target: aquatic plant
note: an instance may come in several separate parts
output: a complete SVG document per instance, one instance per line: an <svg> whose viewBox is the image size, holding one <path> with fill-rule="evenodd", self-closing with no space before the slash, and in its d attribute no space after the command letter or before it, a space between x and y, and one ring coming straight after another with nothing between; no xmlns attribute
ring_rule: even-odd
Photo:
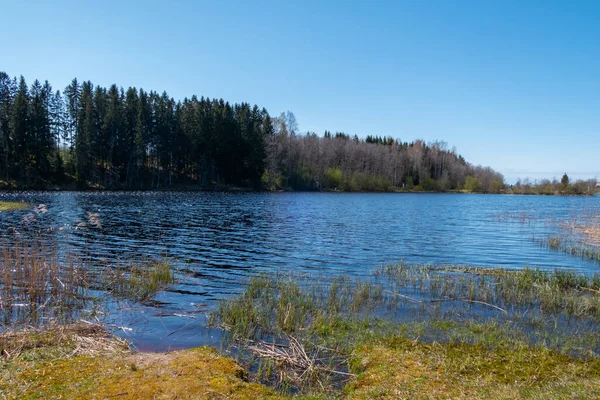
<svg viewBox="0 0 600 400"><path fill-rule="evenodd" d="M19 240L3 241L0 247L0 314L4 328L22 325L43 325L55 322L65 323L76 319L88 306L97 307L100 298L106 299L106 294L135 301L145 301L174 282L174 277L168 260L140 262L116 262L112 263L84 260L69 251L59 251L56 244L39 240L24 242Z"/></svg>
<svg viewBox="0 0 600 400"><path fill-rule="evenodd" d="M0 307L4 325L10 326L15 323L23 323L36 325L44 319L53 318L61 320L69 320L75 312L84 306L88 287L88 277L87 270L82 262L76 258L68 254L61 258L57 252L38 242L24 243L16 241L9 244L4 242L0 250L0 276L2 280L0 287Z"/></svg>
<svg viewBox="0 0 600 400"><path fill-rule="evenodd" d="M170 264L167 260L162 260L158 261L153 261L133 263L127 266L120 266L104 269L100 274L103 280L103 285L109 290L111 294L119 298L125 298L136 301L145 301L175 281Z"/></svg>

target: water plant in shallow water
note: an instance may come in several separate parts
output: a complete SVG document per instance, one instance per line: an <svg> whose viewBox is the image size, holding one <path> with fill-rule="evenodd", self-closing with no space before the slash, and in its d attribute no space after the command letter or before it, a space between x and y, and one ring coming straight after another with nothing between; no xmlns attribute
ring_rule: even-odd
<svg viewBox="0 0 600 400"><path fill-rule="evenodd" d="M119 298L124 298L136 301L145 301L175 281L169 261L164 260L138 263L134 263L126 267L119 267L107 269L102 273L105 287L110 289L110 293Z"/></svg>
<svg viewBox="0 0 600 400"><path fill-rule="evenodd" d="M539 241L540 245L549 249L562 252L569 255L593 261L600 262L600 250L597 245L592 245L584 243L578 243L559 237L551 237L547 239Z"/></svg>
<svg viewBox="0 0 600 400"><path fill-rule="evenodd" d="M135 301L146 301L174 281L170 263L166 260L131 263L123 264L118 262L110 264L83 260L70 252L57 252L58 245L34 240L26 242L13 240L3 242L0 248L0 313L3 328L24 325L38 326L55 322L65 323L77 319L89 306L96 307L100 296L106 300L107 293L117 298L125 298Z"/></svg>

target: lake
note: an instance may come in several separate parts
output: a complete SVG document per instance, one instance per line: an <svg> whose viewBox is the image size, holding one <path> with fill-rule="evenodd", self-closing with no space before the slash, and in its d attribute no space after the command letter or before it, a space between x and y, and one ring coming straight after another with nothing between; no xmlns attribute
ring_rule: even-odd
<svg viewBox="0 0 600 400"><path fill-rule="evenodd" d="M107 317L120 334L131 340L141 349L166 349L218 343L219 333L204 328L204 313L214 307L218 300L239 293L248 277L259 272L281 272L312 273L315 277L340 276L360 277L369 275L376 267L401 260L412 263L456 264L474 266L516 268L535 266L545 269L562 267L589 273L597 271L599 264L544 248L535 241L556 234L559 223L583 212L597 212L600 208L600 197L576 197L437 194L265 193L133 192L129 193L32 192L0 195L2 201L25 201L35 206L45 204L45 209L18 211L0 214L0 233L9 240L17 232L21 238L43 234L84 258L92 260L111 260L135 257L170 258L180 281L155 297L155 302L148 305L112 303Z"/></svg>

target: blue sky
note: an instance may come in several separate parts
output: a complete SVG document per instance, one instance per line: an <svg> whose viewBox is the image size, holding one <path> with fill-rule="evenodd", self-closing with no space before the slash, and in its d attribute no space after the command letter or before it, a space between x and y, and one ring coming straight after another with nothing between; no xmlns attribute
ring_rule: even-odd
<svg viewBox="0 0 600 400"><path fill-rule="evenodd" d="M29 84L36 78L45 79L61 91L73 77L106 86L113 83L166 92L178 99L196 94L238 102L245 101L266 107L273 116L290 109L296 115L301 131L342 131L364 137L369 134L388 135L405 140L443 140L474 164L488 165L503 173L509 183L518 177L535 179L559 177L566 171L573 179L600 177L600 1L425 1L172 1L98 1L0 1L2 47L0 51L0 69L11 75L24 75Z"/></svg>

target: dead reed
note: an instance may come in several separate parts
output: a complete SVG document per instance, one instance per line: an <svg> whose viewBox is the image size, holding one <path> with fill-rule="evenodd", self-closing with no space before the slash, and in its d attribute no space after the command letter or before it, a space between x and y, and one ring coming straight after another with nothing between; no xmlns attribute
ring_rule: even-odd
<svg viewBox="0 0 600 400"><path fill-rule="evenodd" d="M113 298L126 298L133 301L145 301L174 281L169 261L127 262L118 262L110 264L100 261L95 262L81 259L69 251L59 251L60 247L56 243L32 240L28 241L12 240L2 242L0 249L0 313L3 329L23 325L41 326L50 324L54 322L67 323L74 321L89 306L94 307Z"/></svg>
<svg viewBox="0 0 600 400"><path fill-rule="evenodd" d="M0 275L2 279L0 287L0 309L6 326L14 323L25 322L36 325L45 319L53 317L67 320L72 312L82 308L88 287L88 275L84 264L75 257L68 254L60 255L56 251L40 242L32 242L28 243L17 241L3 242L0 252Z"/></svg>
<svg viewBox="0 0 600 400"><path fill-rule="evenodd" d="M70 357L82 355L99 355L121 351L126 351L129 347L126 341L110 334L101 325L82 321L76 323L63 325L52 325L41 328L30 327L26 329L8 330L0 334L0 351L4 359L14 359L31 350L39 350L45 348L60 349Z"/></svg>

